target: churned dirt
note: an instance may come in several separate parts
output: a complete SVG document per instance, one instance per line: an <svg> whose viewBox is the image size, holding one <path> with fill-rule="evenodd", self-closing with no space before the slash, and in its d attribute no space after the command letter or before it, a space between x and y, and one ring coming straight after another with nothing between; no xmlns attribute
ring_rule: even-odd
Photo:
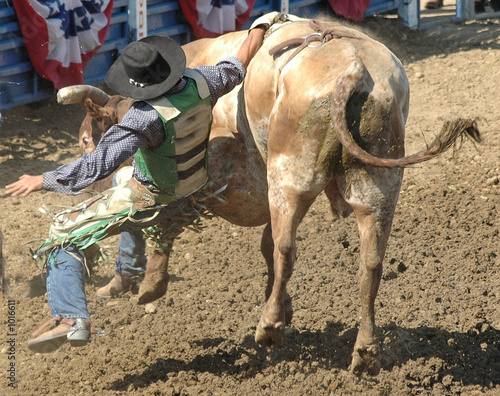
<svg viewBox="0 0 500 396"><path fill-rule="evenodd" d="M412 92L406 144L408 154L417 151L439 131L444 120L459 117L478 117L485 144L476 147L467 141L454 157L452 152L406 172L384 265L383 279L376 304L378 331L382 348L382 369L379 377L354 377L348 371L358 326L360 306L358 294L358 236L354 217L334 222L325 198L320 196L298 229L298 260L288 288L296 311L283 346L271 349L258 346L253 339L264 299L266 268L258 250L262 227L250 229L236 227L218 218L207 222L204 232L185 231L177 241L170 265L171 283L166 297L147 307L137 305L132 295L109 301L97 300L94 290L112 277L117 239L107 240L110 256L87 283L89 304L95 326L106 331L105 337L94 336L88 347L71 349L68 345L49 355L32 355L25 346L30 334L50 316L41 271L28 255L28 241L46 236L50 220L37 209L44 205L67 205L68 197L46 192L33 194L25 199L0 197L0 228L3 232L8 294L0 298L1 327L0 388L1 394L199 395L500 395L500 132L499 94L500 78L500 24L498 20L472 22L464 25L442 24L424 31L410 31L392 18L369 18L360 26L370 34L378 37L402 60L409 77ZM53 99L2 112L6 122L0 128L0 183L2 187L25 173L38 174L77 157L77 132L85 111L79 106L61 107ZM8 299L15 301L15 391L7 387L9 375Z"/></svg>

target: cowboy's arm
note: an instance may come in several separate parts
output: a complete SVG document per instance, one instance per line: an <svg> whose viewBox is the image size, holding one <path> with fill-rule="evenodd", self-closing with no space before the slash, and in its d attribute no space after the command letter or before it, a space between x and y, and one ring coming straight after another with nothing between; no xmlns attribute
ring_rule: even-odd
<svg viewBox="0 0 500 396"><path fill-rule="evenodd" d="M202 74L208 84L211 96L212 106L214 106L220 97L228 93L243 81L246 73L246 67L252 58L256 53L262 44L263 37L265 32L265 27L259 26L258 28L252 29L237 53L237 56L230 56L222 59L214 66L198 66L195 70Z"/></svg>
<svg viewBox="0 0 500 396"><path fill-rule="evenodd" d="M139 147L144 147L159 144L164 138L163 126L155 111L142 101L138 106L146 107L147 111L134 109L125 116L121 123L113 126L106 132L94 151L79 158L72 163L61 166L55 170L36 176L23 175L20 179L7 187L7 194L27 196L31 192L43 189L65 194L73 194L87 187L91 184L108 176L136 152Z"/></svg>
<svg viewBox="0 0 500 396"><path fill-rule="evenodd" d="M139 148L157 145L165 138L162 121L158 118L156 111L144 102L140 102L129 110L120 123L111 127L103 136L93 152L86 154L70 164L64 165L53 171L44 174L44 189L66 194L75 193L108 176L116 170L122 163L135 154Z"/></svg>
<svg viewBox="0 0 500 396"><path fill-rule="evenodd" d="M121 163L122 154L117 148L107 142L100 142L97 146L95 151L79 158L73 162L59 167L53 171L46 172L41 175L24 175L20 177L18 181L6 186L6 193L15 196L19 195L24 197L35 191L46 190L66 194L71 194L87 187L94 182L103 178L112 173ZM135 147L135 142L131 139L124 139L123 142L128 147Z"/></svg>
<svg viewBox="0 0 500 396"><path fill-rule="evenodd" d="M280 14L277 12L271 12L256 19L252 24L249 30L249 34L240 47L236 56L230 56L223 59L214 66L200 66L195 69L203 75L208 84L210 90L213 107L219 98L229 92L243 81L246 73L246 69L252 59L260 48L262 44L265 32L279 19Z"/></svg>
<svg viewBox="0 0 500 396"><path fill-rule="evenodd" d="M249 33L246 39L242 44L236 57L241 60L246 70L251 60L255 55L261 46L263 41L265 32L277 21L286 19L286 15L273 11L263 15L255 20L249 28Z"/></svg>
<svg viewBox="0 0 500 396"><path fill-rule="evenodd" d="M237 54L237 58L241 61L246 70L251 60L255 55L261 46L263 41L264 35L268 27L265 25L261 24L251 30L245 40L242 44Z"/></svg>
<svg viewBox="0 0 500 396"><path fill-rule="evenodd" d="M38 175L34 176L30 175L23 175L17 181L6 186L6 194L9 195L16 196L20 195L24 197L35 191L39 191L43 189L43 175Z"/></svg>
<svg viewBox="0 0 500 396"><path fill-rule="evenodd" d="M119 142L115 137L114 131L115 127L112 127L104 136L96 147L95 151L84 155L76 160L72 163L58 167L56 170L43 173L44 183L45 190L53 191L64 194L73 194L87 187L93 183L106 177L119 167L119 165L132 155L133 155L140 145L140 140L133 136L126 136Z"/></svg>

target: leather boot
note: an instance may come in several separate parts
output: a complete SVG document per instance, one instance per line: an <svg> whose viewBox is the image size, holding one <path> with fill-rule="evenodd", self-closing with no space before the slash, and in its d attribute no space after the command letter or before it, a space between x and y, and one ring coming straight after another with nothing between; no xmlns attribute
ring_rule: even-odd
<svg viewBox="0 0 500 396"><path fill-rule="evenodd" d="M122 275L116 272L115 275L108 284L98 289L96 292L97 297L107 299L121 296L123 294L131 290L133 294L137 294L139 286L141 279L140 277L127 277Z"/></svg>
<svg viewBox="0 0 500 396"><path fill-rule="evenodd" d="M53 352L63 345L65 343L69 341L72 346L77 347L83 346L88 343L92 331L90 320L85 318L69 318L53 317L38 329L33 335L37 334L49 324L54 321L56 326L53 330L48 331L29 341L27 345L29 350L36 353L48 353Z"/></svg>

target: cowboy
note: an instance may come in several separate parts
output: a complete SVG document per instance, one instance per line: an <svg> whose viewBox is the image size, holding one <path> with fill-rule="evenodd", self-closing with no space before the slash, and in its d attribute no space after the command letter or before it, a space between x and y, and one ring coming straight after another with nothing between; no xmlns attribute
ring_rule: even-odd
<svg viewBox="0 0 500 396"><path fill-rule="evenodd" d="M41 175L25 175L6 187L6 193L15 196L26 196L32 192L44 189L61 193L75 193L112 173L130 156L134 156L134 165L117 173L117 185L97 198L58 214L50 230L50 238L36 250L38 255L46 251L47 296L52 318L33 335L38 335L52 321L56 327L28 341L30 351L41 353L53 352L68 341L73 346L83 346L88 343L92 330L85 292L85 257L81 252L126 224L128 220L159 203L168 204L189 195L203 187L207 180L206 150L212 117L212 109L219 97L229 92L243 80L248 64L261 46L266 31L279 16L275 11L258 18L252 25L236 56L224 58L214 66L201 66L193 70L186 68L186 57L181 47L168 37L150 36L128 45L107 73L106 83L117 92L135 100L121 122L108 130L93 152L85 155L73 162Z"/></svg>

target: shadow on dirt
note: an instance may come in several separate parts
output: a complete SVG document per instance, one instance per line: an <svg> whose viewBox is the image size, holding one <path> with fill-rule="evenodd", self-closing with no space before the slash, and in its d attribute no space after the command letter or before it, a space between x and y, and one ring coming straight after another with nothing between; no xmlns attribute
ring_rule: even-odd
<svg viewBox="0 0 500 396"><path fill-rule="evenodd" d="M427 361L433 358L437 358L435 370L430 377L428 372L425 379L418 377L418 370L406 376L411 381L412 375L416 375L413 379L430 386L440 381L446 376L453 376L453 381L457 381L465 385L479 385L489 387L500 384L500 351L498 347L500 343L500 330L493 328L488 322L478 322L475 328L465 333L448 331L424 326L415 329L401 327L392 323L383 328L383 332L386 336L382 349L383 363L383 369L388 370L395 366L402 366L411 360L417 363L422 360Z"/></svg>
<svg viewBox="0 0 500 396"><path fill-rule="evenodd" d="M303 361L318 362L317 367L327 370L347 370L350 363L352 350L358 329L343 330L345 325L331 321L324 331L313 332L288 329L285 346L271 349L258 346L249 334L241 344L231 343L223 338L205 339L192 346L214 351L198 357L191 361L166 358L159 358L140 374L127 374L120 380L114 382L110 389L117 391L127 390L132 383L137 389L146 388L153 383L166 381L170 375L181 372L210 373L218 376L229 375L243 379L253 377L267 368L283 362L294 362ZM500 351L498 347L500 343L500 331L483 322L478 324L475 329L466 333L452 332L423 326L415 329L400 327L393 323L379 329L384 334L382 348L383 370L391 371L395 367L401 367L411 361L416 363L407 375L408 380L432 388L433 384L441 382L445 376L465 385L478 385L490 387L500 384ZM420 375L418 368L421 362L436 358L435 370L431 376L427 373ZM287 365L281 367L286 376Z"/></svg>

